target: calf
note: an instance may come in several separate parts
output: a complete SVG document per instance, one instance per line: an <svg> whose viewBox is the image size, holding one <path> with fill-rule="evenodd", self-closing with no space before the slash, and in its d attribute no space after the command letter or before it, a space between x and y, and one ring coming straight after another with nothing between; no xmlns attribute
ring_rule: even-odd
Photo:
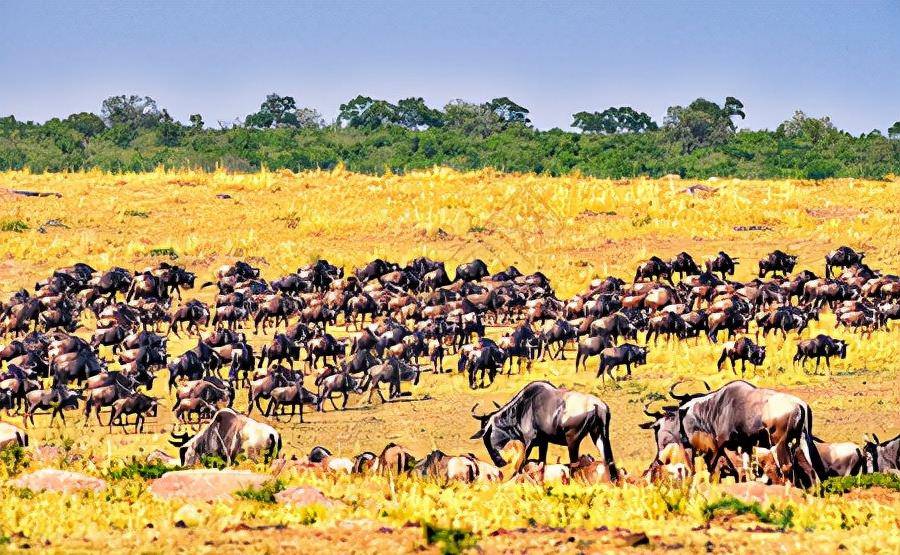
<svg viewBox="0 0 900 555"><path fill-rule="evenodd" d="M646 364L646 358L649 348L627 343L616 347L605 348L600 354L600 360L598 368L597 377L602 377L604 385L607 373L614 383L617 383L613 373L613 369L618 366L625 365L627 370L627 375L631 376L631 365L639 366Z"/></svg>
<svg viewBox="0 0 900 555"><path fill-rule="evenodd" d="M746 337L742 337L736 341L726 342L717 364L718 371L721 371L726 358L730 360L733 373L736 374L735 361L740 359L742 370L741 375L744 375L746 368L746 362L750 362L753 366L759 366L764 362L766 354L766 347L757 345L750 339Z"/></svg>

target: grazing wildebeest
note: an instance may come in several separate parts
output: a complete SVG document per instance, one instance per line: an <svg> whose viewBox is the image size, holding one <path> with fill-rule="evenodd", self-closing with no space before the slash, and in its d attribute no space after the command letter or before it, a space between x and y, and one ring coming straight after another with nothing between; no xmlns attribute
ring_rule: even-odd
<svg viewBox="0 0 900 555"><path fill-rule="evenodd" d="M78 402L82 397L80 392L67 389L65 386L55 386L48 390L39 389L28 392L25 399L27 407L23 416L23 423L27 429L29 420L34 426L34 413L38 410L47 410L51 411L50 425L52 425L53 421L58 414L61 418L64 426L65 420L64 411L69 410L74 410L78 408Z"/></svg>
<svg viewBox="0 0 900 555"><path fill-rule="evenodd" d="M242 322L247 319L249 314L247 309L243 307L238 307L228 305L215 308L211 324L214 326L222 322L232 331L241 326Z"/></svg>
<svg viewBox="0 0 900 555"><path fill-rule="evenodd" d="M713 273L717 272L721 274L724 281L727 275L734 275L735 270L735 266L739 264L739 259L730 257L728 254L720 250L716 257L705 261L706 268L708 272Z"/></svg>
<svg viewBox="0 0 900 555"><path fill-rule="evenodd" d="M610 347L603 349L600 353L600 359L598 367L597 377L602 377L604 385L607 373L615 385L617 381L613 373L613 369L618 366L625 365L627 370L627 376L631 376L631 365L638 366L646 364L646 357L649 351L649 347L642 347L637 345L626 343L616 347Z"/></svg>
<svg viewBox="0 0 900 555"><path fill-rule="evenodd" d="M758 388L745 381L739 380L728 383L719 389L706 394L680 395L670 391L671 396L681 402L678 411L680 440L683 446L704 457L708 469L715 469L726 449L750 454L755 446L771 449L779 471L798 485L809 485L823 478L825 474L823 463L814 445L812 425L812 411L806 403L797 397L769 389ZM802 452L802 457L797 456L797 448ZM726 464L732 464L727 456ZM737 475L738 469L732 468Z"/></svg>
<svg viewBox="0 0 900 555"><path fill-rule="evenodd" d="M678 274L680 280L687 275L698 275L702 272L699 267L691 256L691 255L686 252L680 252L670 263L670 265L672 274Z"/></svg>
<svg viewBox="0 0 900 555"><path fill-rule="evenodd" d="M824 442L818 438L814 438L816 448L823 463L827 477L851 476L864 474L866 470L866 458L861 448L852 442L830 443Z"/></svg>
<svg viewBox="0 0 900 555"><path fill-rule="evenodd" d="M741 374L743 376L746 369L746 362L750 362L753 366L759 366L764 362L766 354L766 347L757 345L750 339L745 336L735 341L727 342L723 345L723 350L717 364L718 371L721 371L726 358L730 361L733 373L736 373L735 361L740 359L742 371Z"/></svg>
<svg viewBox="0 0 900 555"><path fill-rule="evenodd" d="M793 271L798 257L795 255L790 255L778 249L770 253L764 258L759 261L759 277L764 278L770 271L774 276L780 273L785 276Z"/></svg>
<svg viewBox="0 0 900 555"><path fill-rule="evenodd" d="M879 472L895 471L900 470L900 435L882 443L874 433L870 437L866 436L864 447L866 472L872 473Z"/></svg>
<svg viewBox="0 0 900 555"><path fill-rule="evenodd" d="M832 278L832 268L847 268L857 264L861 264L866 253L858 252L847 246L842 246L825 255L825 269L826 279Z"/></svg>
<svg viewBox="0 0 900 555"><path fill-rule="evenodd" d="M418 366L414 367L401 361L395 357L390 357L384 363L373 366L368 369L367 375L360 389L363 390L370 387L368 402L371 403L373 394L377 392L383 402L387 402L379 386L380 382L389 384L389 398L393 399L402 395L401 390L401 380L412 373L414 385L418 385L420 374L420 370Z"/></svg>
<svg viewBox="0 0 900 555"><path fill-rule="evenodd" d="M463 281L477 281L490 275L486 264L481 259L475 259L473 261L457 266L455 273L454 282Z"/></svg>
<svg viewBox="0 0 900 555"><path fill-rule="evenodd" d="M210 367L208 363L203 361L197 353L192 350L189 350L179 357L169 362L167 366L169 373L169 379L168 384L170 392L178 377L184 377L190 380L197 380L202 377L209 371Z"/></svg>
<svg viewBox="0 0 900 555"><path fill-rule="evenodd" d="M800 362L805 367L806 361L811 358L815 358L816 362L815 370L817 373L821 358L826 359L826 366L830 370L830 357L837 356L842 359L846 358L847 344L845 341L835 339L823 334L820 334L811 339L802 341L797 344L797 351L793 359L794 363Z"/></svg>
<svg viewBox="0 0 900 555"><path fill-rule="evenodd" d="M217 456L231 465L239 455L245 455L253 461L262 456L263 462L269 462L278 454L282 446L281 436L273 427L237 413L230 409L220 409L201 431L193 436L186 434L177 435L173 433L170 443L179 448L179 457L181 466L192 466L198 464L203 456Z"/></svg>
<svg viewBox="0 0 900 555"><path fill-rule="evenodd" d="M627 338L636 339L637 333L637 328L628 317L627 315L621 312L619 312L596 319L590 326L589 336L605 336L614 341L623 338Z"/></svg>
<svg viewBox="0 0 900 555"><path fill-rule="evenodd" d="M375 259L368 263L365 267L355 270L354 273L360 282L364 283L368 281L379 277L390 272L400 270L400 266L395 263L390 263L380 259Z"/></svg>
<svg viewBox="0 0 900 555"><path fill-rule="evenodd" d="M600 355L604 349L613 346L611 339L605 336L595 336L580 340L577 347L575 362L575 371L578 372L580 364L587 368L587 364L588 358Z"/></svg>
<svg viewBox="0 0 900 555"><path fill-rule="evenodd" d="M500 452L510 441L518 441L525 445L526 456L532 449L538 448L538 461L546 462L548 444L566 445L571 463L578 461L580 444L584 437L589 436L608 466L611 478L617 481L618 475L610 442L609 429L611 416L609 407L597 397L557 387L545 381L537 381L527 385L508 402L492 413L482 416L473 415L480 423L480 430L471 439L482 439L486 449L494 464L501 466L506 464Z"/></svg>
<svg viewBox="0 0 900 555"><path fill-rule="evenodd" d="M644 280L653 280L661 278L665 278L672 285L672 265L666 262L657 256L653 256L648 260L640 264L637 268L633 282Z"/></svg>
<svg viewBox="0 0 900 555"><path fill-rule="evenodd" d="M337 365L338 357L344 357L350 340L347 338L338 340L328 333L323 335L309 340L306 347L307 353L307 362L309 362L311 368L316 368L318 361L321 360L325 364L327 358L331 356L333 363Z"/></svg>
<svg viewBox="0 0 900 555"><path fill-rule="evenodd" d="M132 414L136 415L135 424L135 433L142 433L146 415L156 417L158 412L158 401L156 397L152 397L142 393L135 393L128 396L119 398L112 404L110 421L109 426L111 433L114 424L120 425L126 433L127 416Z"/></svg>
<svg viewBox="0 0 900 555"><path fill-rule="evenodd" d="M282 367L277 366L270 369L265 377L253 380L250 383L248 394L248 405L247 412L248 416L252 411L254 406L262 413L265 413L260 404L260 399L270 399L272 390L278 387L282 387L288 385L291 380L287 376L286 372L282 371Z"/></svg>
<svg viewBox="0 0 900 555"><path fill-rule="evenodd" d="M92 336L90 346L95 349L101 345L111 347L114 355L121 348L120 344L130 332L129 328L119 325L108 328L100 328L95 330Z"/></svg>

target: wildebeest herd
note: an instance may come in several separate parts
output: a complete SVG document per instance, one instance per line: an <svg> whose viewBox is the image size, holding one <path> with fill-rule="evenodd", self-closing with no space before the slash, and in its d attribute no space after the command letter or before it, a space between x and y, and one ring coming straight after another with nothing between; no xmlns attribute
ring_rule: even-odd
<svg viewBox="0 0 900 555"><path fill-rule="evenodd" d="M350 394L377 393L383 400L401 398L403 381L418 383L424 367L438 374L454 372L443 365L444 355L459 354L455 370L465 375L470 388L489 387L499 375L547 357L565 359L567 347L575 349L575 372L597 357L597 377L617 379L613 370L624 365L626 374L644 363L658 338L716 342L727 333L717 368L764 364L767 348L757 342L772 333L798 336L794 361L800 364L847 357L847 343L823 334L800 341L803 330L825 310L833 311L838 325L870 335L900 315L900 278L868 267L863 254L843 246L825 256L825 278L807 269L793 275L798 257L776 250L759 261L759 277L744 283L731 279L740 260L721 251L700 265L684 251L670 261L654 256L638 266L632 284L614 276L592 280L583 293L559 300L548 278L540 272L525 275L513 266L492 275L481 259L459 265L451 278L444 263L420 257L404 265L377 259L351 272L322 260L268 282L257 268L242 260L222 267L201 288L217 288L214 303L182 299L183 290L195 288L196 274L168 262L136 272L117 267L102 272L82 263L56 270L50 277L11 295L2 305L0 330L8 340L0 352L5 367L0 386L0 407L21 413L26 427L40 410L65 420L65 411L83 408L85 425L108 407L110 429L134 416L134 431L141 432L146 416L156 416L160 401L148 394L158 373L165 370L177 421L226 427L231 436L257 424L264 427L241 440L271 454L281 445L276 431L231 410L239 390L246 390L248 415L255 409L274 419L302 417L304 404L324 412L326 402L346 409ZM773 461L766 476L807 484L827 475L834 455L812 435L812 412L801 400L737 380L714 392L678 397L680 404L652 413L659 453L649 473L691 471L693 455L703 455L710 468L743 476L749 467L745 459L760 450ZM609 479L617 479L608 432L609 408L596 397L557 389L545 382L533 382L498 412L482 417L480 434L495 465L506 464L500 450L512 448L519 472L536 446L543 464L548 442L568 446L573 466L592 463L578 457L578 443L589 435L604 459ZM847 471L897 467L897 439L884 445L873 442L860 449L840 448L857 457L856 463L841 462ZM196 336L196 346L176 356L169 355L167 338L172 334ZM184 455L210 443L201 436L176 438ZM265 335L271 329L272 337L257 353L246 334ZM88 339L76 332L92 319L96 326ZM485 335L489 325L508 330L494 340ZM351 336L337 338L338 321ZM466 472L489 463L474 460ZM531 403L526 412L516 403Z"/></svg>

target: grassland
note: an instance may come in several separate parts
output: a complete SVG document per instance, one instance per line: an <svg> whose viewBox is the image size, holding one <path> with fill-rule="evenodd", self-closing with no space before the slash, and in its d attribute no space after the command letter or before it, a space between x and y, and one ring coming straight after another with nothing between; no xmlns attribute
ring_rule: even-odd
<svg viewBox="0 0 900 555"><path fill-rule="evenodd" d="M206 279L218 265L239 258L252 260L270 279L320 257L349 268L376 257L404 260L423 255L456 264L480 256L494 270L513 263L524 271L543 271L563 298L582 290L591 277L613 274L630 279L638 262L655 253L667 258L684 249L699 257L724 249L742 259L736 279L753 277L755 260L776 247L800 255L799 266L823 273L823 254L842 243L864 251L871 266L897 273L900 249L895 231L900 223L900 181L841 180L815 182L711 180L691 195L684 190L695 183L674 179L617 181L439 170L404 176L373 177L339 171L310 173L266 172L251 175L181 172L110 175L99 172L43 175L0 173L0 289L5 294L45 276L52 268L81 261L102 269L113 264L137 269L173 257ZM11 544L71 551L107 544L116 549L246 549L247 545L271 551L286 545L315 549L332 540L348 551L442 549L426 542L419 521L472 533L456 536L464 546L475 542L485 551L533 549L572 552L627 546L635 540L626 533L596 531L600 526L647 533L652 548L743 550L765 548L832 550L842 545L856 552L899 550L900 496L883 492L811 499L789 505L793 511L787 531L752 516L704 511L718 490L563 486L449 486L372 478L326 478L290 475L287 483L311 483L345 504L330 511L286 508L249 501L201 505L194 527L175 527L180 503L154 500L141 479L117 480L107 494L27 496L8 487L0 488L0 532ZM504 400L530 380L540 378L599 394L613 408L612 443L619 464L638 474L653 457L652 435L638 428L642 404L682 377L702 377L715 386L733 378L730 372L715 373L716 347L692 341L654 347L647 364L619 388L601 388L591 373L574 374L572 361L537 362L528 374L500 378L491 390L471 392L460 375L425 376L410 398L384 405L351 400L351 411L310 414L306 424L276 424L284 435L287 454L303 454L319 443L347 456L394 440L421 454L437 446L448 452L483 452L480 444L468 439L476 427L468 414L472 404ZM848 359L834 363L831 374L812 376L791 365L795 338L769 340L769 358L751 380L803 396L816 412L816 434L827 440L860 440L864 431L890 437L900 431L898 328L865 338L838 330L850 343ZM101 476L118 460L165 447L172 420L166 409L141 437L72 423L66 429L47 428L45 419L32 434L32 442L67 446L77 457L67 465ZM63 196L23 197L3 189L57 192ZM833 330L833 318L828 314L806 334ZM170 339L170 353L181 353L191 341ZM209 290L187 293L209 302ZM261 346L268 338L250 335L251 342Z"/></svg>

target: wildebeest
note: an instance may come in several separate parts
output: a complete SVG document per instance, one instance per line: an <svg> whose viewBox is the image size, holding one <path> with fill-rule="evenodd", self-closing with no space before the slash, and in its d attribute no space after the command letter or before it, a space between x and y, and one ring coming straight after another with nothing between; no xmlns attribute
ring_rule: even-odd
<svg viewBox="0 0 900 555"><path fill-rule="evenodd" d="M269 404L266 410L266 415L278 420L285 406L290 407L290 413L288 417L289 422L298 410L300 417L300 423L304 422L303 415L303 404L315 406L319 403L317 395L304 388L302 378L297 380L292 384L275 388L271 391Z"/></svg>
<svg viewBox="0 0 900 555"><path fill-rule="evenodd" d="M29 420L34 426L34 413L38 410L47 410L51 411L50 425L53 421L58 414L65 425L65 420L64 411L69 410L74 410L78 408L78 402L82 397L80 392L67 389L65 386L59 385L47 390L38 389L29 392L25 394L26 408L23 417L23 424L27 427Z"/></svg>
<svg viewBox="0 0 900 555"><path fill-rule="evenodd" d="M672 285L672 265L666 262L657 256L653 256L648 260L640 264L637 268L633 282L644 280L652 280L662 278L666 279Z"/></svg>
<svg viewBox="0 0 900 555"><path fill-rule="evenodd" d="M473 261L457 266L455 273L454 282L463 281L476 281L481 279L490 275L486 264L481 259L475 259Z"/></svg>
<svg viewBox="0 0 900 555"><path fill-rule="evenodd" d="M770 272L774 276L780 273L784 275L790 274L794 269L797 259L797 255L790 255L778 249L770 253L763 259L759 260L759 277L763 278Z"/></svg>
<svg viewBox="0 0 900 555"><path fill-rule="evenodd" d="M586 370L588 358L600 355L604 349L613 346L612 342L607 336L596 336L583 339L578 342L577 350L575 360L575 370L577 373L581 364Z"/></svg>
<svg viewBox="0 0 900 555"><path fill-rule="evenodd" d="M825 268L826 280L832 277L833 268L847 268L857 264L861 264L865 255L864 253L858 252L847 246L842 246L825 255Z"/></svg>
<svg viewBox="0 0 900 555"><path fill-rule="evenodd" d="M527 385L509 401L492 413L481 416L473 415L480 423L480 428L471 439L482 439L486 449L494 464L501 466L505 464L500 452L511 440L523 442L527 453L537 447L539 461L546 462L548 444L566 445L571 463L578 461L580 444L585 436L589 436L608 466L612 479L617 481L618 475L609 438L609 429L611 416L609 407L597 397L557 387L545 381L537 381Z"/></svg>
<svg viewBox="0 0 900 555"><path fill-rule="evenodd" d="M706 260L705 263L707 271L711 273L717 272L721 274L723 280L725 280L727 275L734 275L735 270L735 266L739 264L739 258L735 257L733 258L723 251L719 251L715 258Z"/></svg>
<svg viewBox="0 0 900 555"><path fill-rule="evenodd" d="M654 344L658 343L659 334L665 334L667 343L673 334L678 338L682 338L686 336L687 325L683 318L674 312L664 311L650 318L645 343L649 344L651 338L654 338Z"/></svg>
<svg viewBox="0 0 900 555"><path fill-rule="evenodd" d="M864 474L866 470L866 458L861 448L852 442L830 443L824 442L814 437L816 447L826 472L826 477L850 476Z"/></svg>
<svg viewBox="0 0 900 555"><path fill-rule="evenodd" d="M461 353L459 361L460 368L467 372L470 389L475 389L479 386L486 387L494 382L497 372L503 368L506 358L506 353L494 342L487 338L482 338L468 354ZM475 378L480 372L480 378Z"/></svg>
<svg viewBox="0 0 900 555"><path fill-rule="evenodd" d="M402 395L400 387L404 374L413 374L413 383L417 386L420 375L420 369L417 367L413 367L401 361L395 357L390 357L383 363L369 368L366 378L360 389L364 390L370 388L368 401L371 403L373 395L376 391L383 402L387 402L379 386L380 382L389 384L389 398L393 399Z"/></svg>
<svg viewBox="0 0 900 555"><path fill-rule="evenodd" d="M678 274L680 279L687 275L698 275L702 271L688 252L680 252L675 258L671 260L670 265L672 274Z"/></svg>
<svg viewBox="0 0 900 555"><path fill-rule="evenodd" d="M353 392L359 394L363 392L361 380L358 380L347 372L337 372L323 377L321 380L317 380L317 384L319 385L317 410L324 413L324 402L326 399L332 402L333 409L338 410L333 398L333 393L338 393L342 394L343 398L342 410L346 409L347 403L349 399L349 393Z"/></svg>
<svg viewBox="0 0 900 555"><path fill-rule="evenodd" d="M670 391L673 397L681 402L678 411L680 440L683 446L704 457L707 468L714 469L727 450L751 453L754 447L771 448L777 464L782 474L792 476L795 484L808 485L824 478L825 473L822 461L814 445L812 425L813 420L812 411L806 403L797 397L769 389L759 388L739 379L709 393L690 395L678 395ZM802 457L797 456L797 448L802 452Z"/></svg>
<svg viewBox="0 0 900 555"><path fill-rule="evenodd" d="M863 449L866 460L866 472L883 472L900 470L900 435L897 436L890 440L881 442L876 435L872 433L871 438L866 437Z"/></svg>
<svg viewBox="0 0 900 555"><path fill-rule="evenodd" d="M177 309L172 315L170 319L168 333L174 333L177 337L179 334L179 324L186 323L188 334L200 332L200 326L209 324L210 318L210 310L208 306L200 301L192 299Z"/></svg>
<svg viewBox="0 0 900 555"><path fill-rule="evenodd" d="M131 395L117 399L112 406L109 426L111 432L114 425L117 424L121 426L125 432L127 421L122 418L132 414L136 416L135 423L135 433L139 433L143 431L144 422L147 415L153 416L157 416L158 406L158 402L157 398L141 393L135 393Z"/></svg>
<svg viewBox="0 0 900 555"><path fill-rule="evenodd" d="M818 371L819 365L822 358L826 359L826 365L830 370L830 357L837 356L842 359L846 358L847 347L847 343L842 340L835 339L823 334L820 334L811 339L802 341L797 345L797 351L793 359L794 363L800 362L803 367L809 358L815 358L816 362L815 371Z"/></svg>
<svg viewBox="0 0 900 555"><path fill-rule="evenodd" d="M735 341L727 342L723 345L723 350L717 364L718 371L721 371L726 358L730 361L733 373L736 374L735 361L740 359L742 371L741 374L743 376L746 369L746 362L750 362L753 366L759 366L764 362L766 354L766 347L757 345L750 339L745 336Z"/></svg>
<svg viewBox="0 0 900 555"><path fill-rule="evenodd" d="M280 452L282 445L281 435L272 427L237 413L230 409L220 409L202 430L193 436L186 434L177 435L173 433L170 443L179 448L179 458L182 466L192 466L198 464L203 456L217 456L231 464L242 454L254 461L261 457L266 462L270 461Z"/></svg>
<svg viewBox="0 0 900 555"><path fill-rule="evenodd" d="M616 380L612 370L618 366L625 365L627 370L627 375L631 376L631 365L638 366L646 364L646 357L649 351L649 347L643 347L628 343L619 346L606 348L601 351L597 374L597 377L602 377L604 384L607 373L615 384Z"/></svg>

